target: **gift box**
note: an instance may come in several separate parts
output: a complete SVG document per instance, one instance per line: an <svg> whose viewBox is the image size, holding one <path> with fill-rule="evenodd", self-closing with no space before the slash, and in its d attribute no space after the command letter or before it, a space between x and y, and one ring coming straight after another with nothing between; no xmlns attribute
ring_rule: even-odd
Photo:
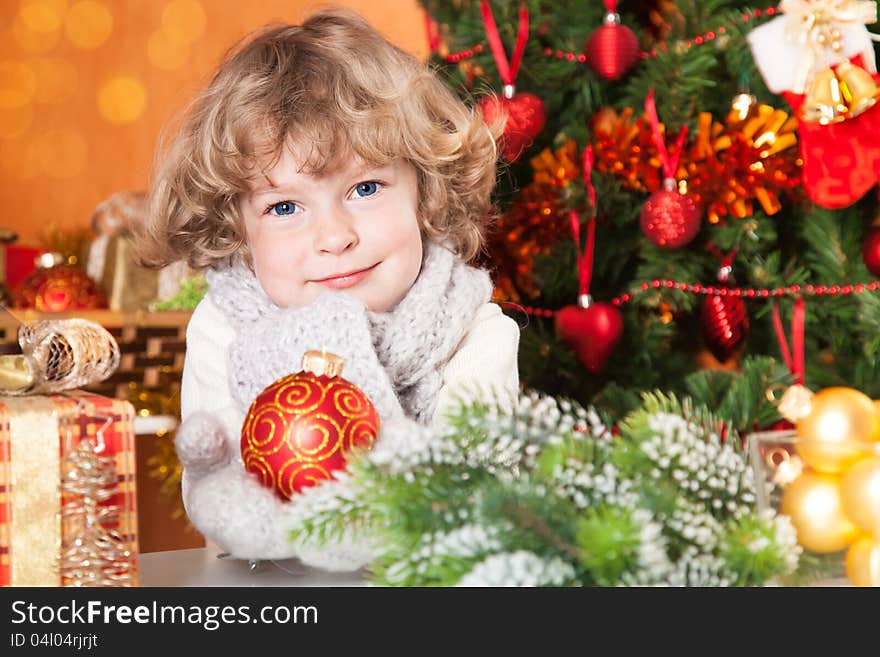
<svg viewBox="0 0 880 657"><path fill-rule="evenodd" d="M131 236L126 233L104 234L96 237L90 246L87 263L87 272L94 280L98 281L107 295L108 307L112 310L132 311L148 309L153 302L165 299L177 293L182 282L192 274L185 262L178 262L158 270L144 267L138 264Z"/></svg>
<svg viewBox="0 0 880 657"><path fill-rule="evenodd" d="M77 391L62 394L23 396L0 395L0 586L136 586L138 545L135 472L134 411L131 403Z"/></svg>

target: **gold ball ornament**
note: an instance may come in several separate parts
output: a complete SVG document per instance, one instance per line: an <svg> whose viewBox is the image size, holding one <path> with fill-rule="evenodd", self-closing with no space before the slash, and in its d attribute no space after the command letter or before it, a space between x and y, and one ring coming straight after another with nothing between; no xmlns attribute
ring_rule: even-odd
<svg viewBox="0 0 880 657"><path fill-rule="evenodd" d="M845 513L857 526L866 531L880 535L880 457L871 457L860 460L851 466L842 474L840 484L841 496Z"/></svg>
<svg viewBox="0 0 880 657"><path fill-rule="evenodd" d="M854 543L847 552L845 563L847 577L854 586L861 587L875 587L880 586L880 544L874 536L864 536Z"/></svg>
<svg viewBox="0 0 880 657"><path fill-rule="evenodd" d="M783 491L780 510L783 514L789 516L797 532L798 541L805 549L818 553L832 553L844 549L856 539L860 531L845 515L839 487L839 477L819 472L805 471Z"/></svg>
<svg viewBox="0 0 880 657"><path fill-rule="evenodd" d="M854 389L843 387L830 387L820 391L813 396L809 414L797 421L796 430L799 437L797 450L807 464L821 472L835 474L840 473L858 459L866 455L868 444L876 441L880 435L880 419L873 401L869 397Z"/></svg>

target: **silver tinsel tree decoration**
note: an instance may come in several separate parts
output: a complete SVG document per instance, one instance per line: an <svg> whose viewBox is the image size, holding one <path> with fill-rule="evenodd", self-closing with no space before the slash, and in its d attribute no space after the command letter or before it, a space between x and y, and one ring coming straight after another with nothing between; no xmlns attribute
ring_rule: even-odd
<svg viewBox="0 0 880 657"><path fill-rule="evenodd" d="M85 437L62 461L62 543L60 569L63 586L100 587L134 585L133 560L126 543L114 528L120 512L118 505L106 503L117 493L117 472L114 457L100 457L95 446Z"/></svg>

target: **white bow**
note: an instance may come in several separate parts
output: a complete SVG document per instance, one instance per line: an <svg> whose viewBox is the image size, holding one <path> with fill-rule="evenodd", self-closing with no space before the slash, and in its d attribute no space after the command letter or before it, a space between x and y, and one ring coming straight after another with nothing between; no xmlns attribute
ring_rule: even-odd
<svg viewBox="0 0 880 657"><path fill-rule="evenodd" d="M877 5L873 0L782 0L778 8L787 15L786 38L802 48L802 55L798 60L792 91L803 94L810 78L819 70L845 61L843 43L837 52L832 47L832 31L839 31L841 41L845 30L847 38L859 40L860 46L858 50L862 56L866 70L872 73L876 72L876 63L869 33L864 25L877 22Z"/></svg>

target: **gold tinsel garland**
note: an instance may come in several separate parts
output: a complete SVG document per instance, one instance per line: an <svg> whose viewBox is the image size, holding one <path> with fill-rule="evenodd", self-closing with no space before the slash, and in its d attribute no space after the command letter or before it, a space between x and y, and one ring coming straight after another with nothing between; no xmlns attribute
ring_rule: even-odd
<svg viewBox="0 0 880 657"><path fill-rule="evenodd" d="M780 195L794 196L800 193L802 164L797 147L797 120L786 112L763 104L753 104L742 111L733 109L723 122L715 121L709 113L700 113L695 137L682 153L676 174L680 192L689 194L704 210L710 223L717 223L725 217L746 218L754 213L755 201L768 216L780 211ZM598 111L593 120L596 169L617 176L631 189L652 193L662 188L661 161L652 137L649 122L644 117L633 120L634 111L629 107L619 114L611 108Z"/></svg>
<svg viewBox="0 0 880 657"><path fill-rule="evenodd" d="M489 250L496 273L496 296L505 300L520 301L520 292L533 298L539 295L539 291L531 276L534 258L539 255L549 253L552 246L565 236L570 234L567 203L571 194L571 183L581 177L577 144L570 138L556 151L546 148L529 161L533 171L532 182L519 193L515 202L499 219L489 241Z"/></svg>

